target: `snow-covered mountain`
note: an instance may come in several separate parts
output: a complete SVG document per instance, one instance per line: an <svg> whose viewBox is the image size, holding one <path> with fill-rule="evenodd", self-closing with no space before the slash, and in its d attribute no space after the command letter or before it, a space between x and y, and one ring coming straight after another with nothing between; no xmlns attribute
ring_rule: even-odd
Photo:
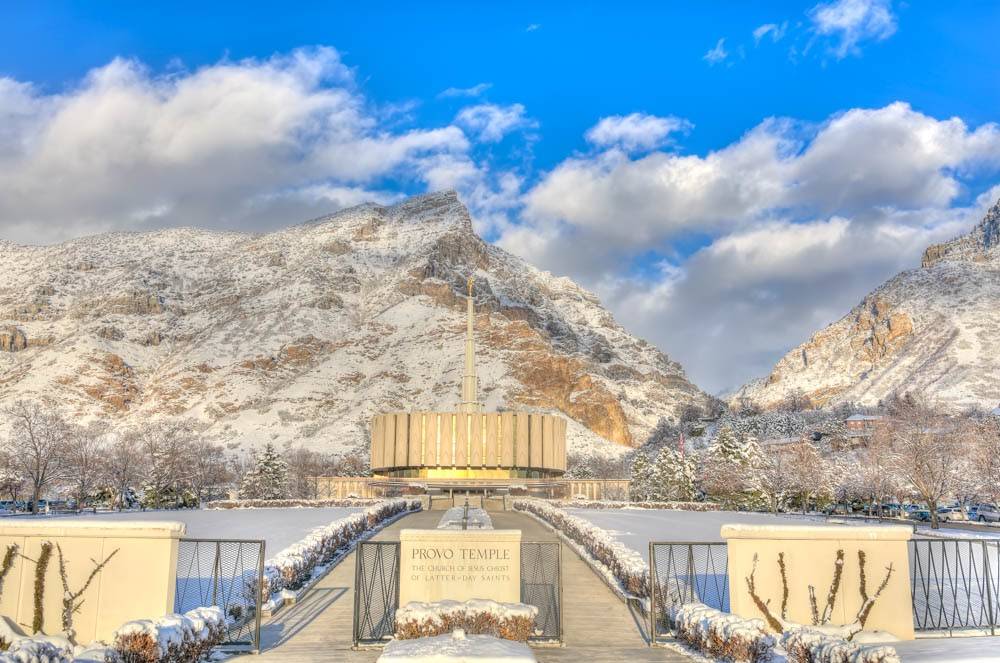
<svg viewBox="0 0 1000 663"><path fill-rule="evenodd" d="M817 333L783 357L767 378L747 384L733 399L744 397L768 408L793 395L806 395L816 406L846 401L872 404L894 392L918 392L945 406L985 405L993 409L1000 401L1000 201L968 235L926 248L920 269L905 271L883 284L840 320Z"/></svg>
<svg viewBox="0 0 1000 663"><path fill-rule="evenodd" d="M0 242L0 405L18 398L42 398L84 418L105 417L119 427L165 417L190 417L204 425L206 438L246 445L293 442L317 449L343 452L366 442L369 417L385 409L448 409L456 406L462 369L465 279L472 272L476 278L476 336L481 395L489 408L518 405L560 411L570 418L570 448L615 450L641 443L661 417L673 417L689 404L706 404L709 398L687 380L681 367L651 345L628 334L592 295L570 281L538 270L475 236L467 210L452 192L415 197L394 206L363 205L281 231L260 235L179 229L137 234L113 233L40 248Z"/></svg>

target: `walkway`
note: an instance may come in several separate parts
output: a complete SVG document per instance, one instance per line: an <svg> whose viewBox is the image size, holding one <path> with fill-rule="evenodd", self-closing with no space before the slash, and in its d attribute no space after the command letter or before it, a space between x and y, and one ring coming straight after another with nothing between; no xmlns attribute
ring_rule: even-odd
<svg viewBox="0 0 1000 663"><path fill-rule="evenodd" d="M564 545L562 549L564 612L564 648L540 647L534 651L540 663L589 660L596 663L628 661L667 663L679 663L691 660L669 650L648 648L645 642L643 624L572 549ZM365 663L378 659L379 650L352 651L352 624L355 557L352 552L295 605L280 611L262 627L262 654L246 663L275 661L305 663L346 659L352 662ZM495 529L522 529L524 541L558 540L553 532L531 517L511 512L490 512ZM383 530L372 540L395 540L402 528L435 528L442 511L426 511L406 516Z"/></svg>

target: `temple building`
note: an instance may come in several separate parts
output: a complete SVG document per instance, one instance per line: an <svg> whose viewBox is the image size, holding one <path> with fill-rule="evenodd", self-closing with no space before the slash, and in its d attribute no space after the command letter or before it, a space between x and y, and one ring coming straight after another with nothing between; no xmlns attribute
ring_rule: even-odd
<svg viewBox="0 0 1000 663"><path fill-rule="evenodd" d="M562 480L566 467L566 420L558 415L515 410L486 412L478 399L478 381L475 363L473 281L470 277L468 287L464 366L459 406L453 411L388 412L375 415L371 421L370 478L317 477L317 492L320 497L371 496L424 492L473 492L489 494L526 493L555 497L568 497L578 494L599 497L603 492L598 485L608 482Z"/></svg>

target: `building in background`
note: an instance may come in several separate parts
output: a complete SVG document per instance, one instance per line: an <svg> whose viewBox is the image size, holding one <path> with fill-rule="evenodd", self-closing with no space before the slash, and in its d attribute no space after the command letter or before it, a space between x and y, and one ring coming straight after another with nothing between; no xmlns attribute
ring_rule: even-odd
<svg viewBox="0 0 1000 663"><path fill-rule="evenodd" d="M566 421L561 415L517 410L486 412L478 399L478 381L475 363L473 281L468 280L467 319L461 398L456 411L423 411L389 412L376 415L371 422L370 477L316 477L317 495L322 498L365 497L388 495L430 493L528 494L550 497L586 496L591 499L627 493L627 481L573 480L563 478L566 468Z"/></svg>

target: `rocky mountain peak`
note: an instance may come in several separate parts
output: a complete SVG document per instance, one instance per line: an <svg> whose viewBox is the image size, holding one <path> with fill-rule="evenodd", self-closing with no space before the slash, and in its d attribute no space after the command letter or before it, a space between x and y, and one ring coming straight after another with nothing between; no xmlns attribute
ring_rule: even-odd
<svg viewBox="0 0 1000 663"><path fill-rule="evenodd" d="M817 406L846 401L874 404L893 393L918 392L945 406L963 407L976 404L992 407L1000 400L1000 200L969 233L951 241L926 248L921 268L902 272L865 297L862 302L841 319L822 330L779 360L768 377L745 385L736 395L767 407L777 406L792 396L806 396Z"/></svg>
<svg viewBox="0 0 1000 663"><path fill-rule="evenodd" d="M344 453L365 442L370 416L391 409L441 409L455 406L462 369L465 279L476 275L476 341L481 393L489 408L526 407L562 412L570 419L569 440L576 450L609 451L642 442L661 418L674 418L689 405L707 406L709 398L688 381L681 367L647 343L628 334L594 296L571 281L542 272L476 236L469 213L453 191L412 197L392 205L365 204L271 233L253 234L184 229L101 235L45 247L0 246L0 404L15 398L44 398L85 419L100 417L122 428L158 418L186 417L198 422L207 438L244 446L276 441Z"/></svg>
<svg viewBox="0 0 1000 663"><path fill-rule="evenodd" d="M987 212L981 222L967 234L945 243L932 245L925 250L922 260L922 267L927 268L943 260L961 260L977 262L985 262L991 259L997 253L1000 246L1000 199Z"/></svg>

